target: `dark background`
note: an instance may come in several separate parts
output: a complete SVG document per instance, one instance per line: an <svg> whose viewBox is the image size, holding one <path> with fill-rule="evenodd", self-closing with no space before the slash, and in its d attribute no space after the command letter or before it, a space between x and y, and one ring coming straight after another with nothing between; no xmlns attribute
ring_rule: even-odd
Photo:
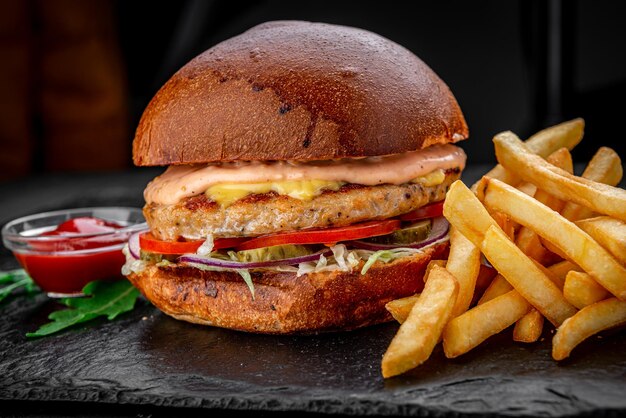
<svg viewBox="0 0 626 418"><path fill-rule="evenodd" d="M626 2L575 0L509 1L327 1L305 2L274 0L247 2L228 0L147 1L61 0L15 2L0 0L5 13L0 13L0 101L0 178L11 179L50 172L120 170L132 168L130 153L134 127L151 97L176 70L200 52L259 23L279 19L300 19L356 26L374 31L410 49L435 70L453 91L462 108L470 128L470 139L461 144L468 154L470 163L494 162L491 139L498 131L511 130L524 138L546 126L578 116L586 120L586 137L573 153L575 161L587 161L601 144L615 148L623 157L626 153L622 130L623 97L626 90Z"/></svg>

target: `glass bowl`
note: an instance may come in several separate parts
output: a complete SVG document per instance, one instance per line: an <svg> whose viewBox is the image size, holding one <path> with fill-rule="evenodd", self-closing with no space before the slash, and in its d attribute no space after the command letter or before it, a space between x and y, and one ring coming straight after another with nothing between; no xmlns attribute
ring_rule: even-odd
<svg viewBox="0 0 626 418"><path fill-rule="evenodd" d="M121 250L132 234L148 228L140 208L124 207L93 207L61 210L30 215L16 219L6 224L2 229L2 239L4 244L13 254L35 283L51 297L79 296L84 286L93 280L113 280L122 278L121 269L126 259ZM106 231L58 233L51 236L60 224L78 218L97 218L116 226Z"/></svg>

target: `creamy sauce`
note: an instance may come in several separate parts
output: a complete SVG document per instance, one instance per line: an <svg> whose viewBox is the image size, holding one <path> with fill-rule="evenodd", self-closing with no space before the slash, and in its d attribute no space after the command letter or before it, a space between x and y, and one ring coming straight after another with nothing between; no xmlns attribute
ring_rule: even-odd
<svg viewBox="0 0 626 418"><path fill-rule="evenodd" d="M144 193L145 202L161 204L174 204L185 198L203 193L211 186L222 183L257 183L308 180L321 180L360 184L370 186L385 184L403 184L428 174L438 169L464 168L466 156L462 149L450 144L432 146L422 150L385 156L347 159L303 162L285 161L259 162L239 162L199 165L189 165L171 166L162 174L149 183Z"/></svg>

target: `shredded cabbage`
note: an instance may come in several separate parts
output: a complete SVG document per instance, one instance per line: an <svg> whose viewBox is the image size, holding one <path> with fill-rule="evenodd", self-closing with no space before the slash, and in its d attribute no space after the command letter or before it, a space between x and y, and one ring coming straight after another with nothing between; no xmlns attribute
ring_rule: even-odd
<svg viewBox="0 0 626 418"><path fill-rule="evenodd" d="M379 250L370 255L363 267L361 271L361 275L365 275L369 269L376 261L380 261L386 263L394 259L394 255L391 251L387 250Z"/></svg>
<svg viewBox="0 0 626 418"><path fill-rule="evenodd" d="M127 276L132 273L141 273L146 267L148 263L140 259L136 259L131 255L127 244L125 244L122 251L125 256L126 261L121 270L122 275Z"/></svg>
<svg viewBox="0 0 626 418"><path fill-rule="evenodd" d="M236 269L237 273L239 273L248 287L251 293L253 302L255 299L255 291L254 284L253 284L250 272L246 269Z"/></svg>
<svg viewBox="0 0 626 418"><path fill-rule="evenodd" d="M208 234L206 239L202 245L197 249L196 254L203 256L209 255L213 250L214 244L214 239L212 234Z"/></svg>

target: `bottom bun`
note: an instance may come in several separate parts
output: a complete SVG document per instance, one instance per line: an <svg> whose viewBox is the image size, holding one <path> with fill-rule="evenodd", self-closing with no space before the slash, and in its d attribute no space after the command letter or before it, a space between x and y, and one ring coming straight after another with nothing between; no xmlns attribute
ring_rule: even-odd
<svg viewBox="0 0 626 418"><path fill-rule="evenodd" d="M251 272L255 293L255 299L239 274L235 272L206 271L181 265L157 266L153 264L148 266L140 273L131 273L128 277L147 299L163 312L177 319L195 323L249 332L270 334L313 333L354 329L392 320L384 305L391 300L411 295L422 290L424 272L429 260L445 257L448 246L447 242L424 249L422 253L398 259L386 264L377 261L363 276L358 267L351 272L335 271L306 274L298 277L292 272L277 272L273 271Z"/></svg>

